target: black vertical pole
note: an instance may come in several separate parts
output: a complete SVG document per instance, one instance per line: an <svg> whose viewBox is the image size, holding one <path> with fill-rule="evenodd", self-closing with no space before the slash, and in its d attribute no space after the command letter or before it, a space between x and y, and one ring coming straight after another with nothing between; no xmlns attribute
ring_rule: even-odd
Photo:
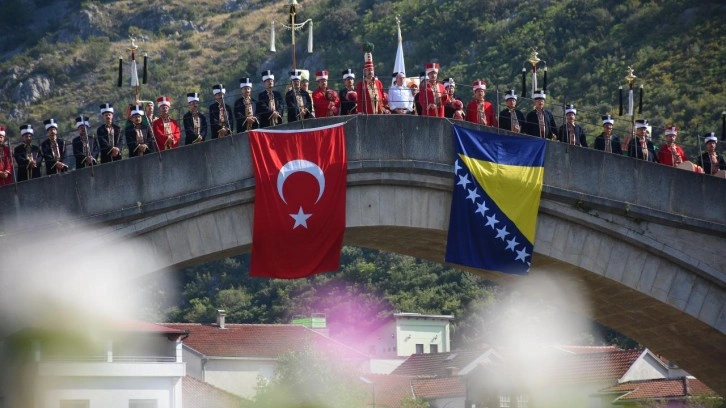
<svg viewBox="0 0 726 408"><path fill-rule="evenodd" d="M119 58L118 72L118 76L117 87L122 87L122 78L123 62L123 58Z"/></svg>

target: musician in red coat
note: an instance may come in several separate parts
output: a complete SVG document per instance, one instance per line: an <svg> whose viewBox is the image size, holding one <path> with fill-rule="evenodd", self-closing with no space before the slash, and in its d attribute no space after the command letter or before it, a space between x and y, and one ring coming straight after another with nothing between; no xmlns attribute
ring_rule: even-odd
<svg viewBox="0 0 726 408"><path fill-rule="evenodd" d="M337 93L333 92L331 98L328 94L328 81L329 71L324 70L316 72L316 79L318 83L318 88L312 93L312 97L315 115L319 118L322 117L337 116L339 111L340 103Z"/></svg>
<svg viewBox="0 0 726 408"><path fill-rule="evenodd" d="M374 68L372 57L372 44L369 48L364 48L364 79L356 84L356 92L358 100L357 111L362 114L387 114L391 112L385 106L387 102L385 96L382 83L375 77Z"/></svg>
<svg viewBox="0 0 726 408"><path fill-rule="evenodd" d="M169 112L170 110L171 98L163 96L156 99L160 112L160 117L153 121L152 125L152 129L159 151L168 150L179 146L181 135L181 129L177 121L171 118Z"/></svg>
<svg viewBox="0 0 726 408"><path fill-rule="evenodd" d="M6 129L4 126L0 126L0 186L4 185L8 185L13 183L13 165L12 156L9 147L6 143Z"/></svg>
<svg viewBox="0 0 726 408"><path fill-rule="evenodd" d="M427 116L444 117L445 106L449 100L449 96L445 90L444 85L438 82L437 78L439 67L439 63L428 63L425 70L427 76L427 80L421 91L420 102L423 108L423 116Z"/></svg>
<svg viewBox="0 0 726 408"><path fill-rule="evenodd" d="M481 80L477 80L472 85L474 93L474 99L467 104L466 113L466 121L487 126L497 127L498 125L493 105L485 100L486 82Z"/></svg>
<svg viewBox="0 0 726 408"><path fill-rule="evenodd" d="M677 127L673 126L665 127L665 139L666 143L662 145L658 152L657 151L658 162L662 164L674 167L679 165L683 162L688 161L688 158L682 148L675 143L677 135Z"/></svg>

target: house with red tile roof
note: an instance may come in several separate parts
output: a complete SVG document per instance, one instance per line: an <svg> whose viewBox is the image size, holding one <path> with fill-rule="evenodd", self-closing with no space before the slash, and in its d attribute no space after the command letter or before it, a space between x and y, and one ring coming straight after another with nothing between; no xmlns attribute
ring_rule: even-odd
<svg viewBox="0 0 726 408"><path fill-rule="evenodd" d="M427 377L440 378L461 375L466 375L480 365L502 364L504 360L493 348L485 347L481 350L464 350L445 353L427 354L416 354L412 355L393 372L394 375L401 375L417 377Z"/></svg>
<svg viewBox="0 0 726 408"><path fill-rule="evenodd" d="M254 396L257 383L260 378L271 379L275 373L278 358L286 353L303 351L311 349L321 351L349 364L356 369L368 369L368 359L365 355L315 330L300 325L278 324L225 324L223 316L216 324L182 323L164 323L165 326L188 333L183 343L183 360L187 365L187 374L192 377L243 398L250 398Z"/></svg>
<svg viewBox="0 0 726 408"><path fill-rule="evenodd" d="M434 377L421 377L405 375L385 374L371 374L361 377L371 388L370 398L368 402L371 406L382 407L400 407L406 399L420 398L426 400L433 407L441 407L446 406L450 408L464 406L466 391L465 378L460 376L438 378Z"/></svg>
<svg viewBox="0 0 726 408"><path fill-rule="evenodd" d="M724 401L713 390L694 377L686 376L678 378L667 378L624 382L600 391L604 399L610 400L613 406L640 407L646 404L662 404L658 406L672 408L683 408L692 407L697 403L705 403L709 402L713 405L702 405L706 406L718 406Z"/></svg>
<svg viewBox="0 0 726 408"><path fill-rule="evenodd" d="M528 353L518 352L510 348L498 349L487 348L477 351L461 351L433 354L413 354L390 375L370 376L376 388L377 399L388 401L388 406L399 407L402 396L424 398L433 408L494 407L590 407L597 408L633 406L633 402L664 400L672 406L681 407L683 403L703 394L714 395L712 391L677 367L664 361L647 349L623 350L614 347L559 346L543 348L538 352L547 354L547 358L542 359Z"/></svg>
<svg viewBox="0 0 726 408"><path fill-rule="evenodd" d="M428 353L412 355L393 371L390 377L409 379L409 386L405 391L407 397L424 399L430 403L432 407L464 407L467 396L467 383L469 374L474 371L486 366L503 364L503 359L493 348L484 347L480 350L469 350L432 354ZM389 401L398 398L399 404L390 406L395 407L400 406L400 395L390 390L394 397L387 397ZM377 382L383 386L388 376L377 376Z"/></svg>
<svg viewBox="0 0 726 408"><path fill-rule="evenodd" d="M2 372L0 376L0 405L8 407L122 408L139 407L172 408L182 407L182 380L185 375L181 342L186 333L181 330L140 321L85 317L32 323L2 340Z"/></svg>

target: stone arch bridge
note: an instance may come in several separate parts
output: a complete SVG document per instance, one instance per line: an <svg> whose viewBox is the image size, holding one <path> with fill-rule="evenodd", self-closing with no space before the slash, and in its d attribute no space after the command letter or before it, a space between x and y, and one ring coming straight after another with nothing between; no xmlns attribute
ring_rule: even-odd
<svg viewBox="0 0 726 408"><path fill-rule="evenodd" d="M726 181L598 151L552 142L547 145L544 186L538 221L531 276L552 276L590 299L589 317L629 336L676 363L722 394L726 396ZM113 231L113 236L141 237L168 260L174 268L250 251L254 196L254 181L247 138L245 133L161 153L119 162L42 179L0 189L0 241L20 236L31 227L24 215L31 211L55 213L62 209L70 215ZM385 250L443 262L452 186L453 151L449 121L439 119L404 116L362 116L312 120L284 126L289 128L312 127L345 121L349 165L345 244ZM477 270L471 271L500 282L529 279Z"/></svg>

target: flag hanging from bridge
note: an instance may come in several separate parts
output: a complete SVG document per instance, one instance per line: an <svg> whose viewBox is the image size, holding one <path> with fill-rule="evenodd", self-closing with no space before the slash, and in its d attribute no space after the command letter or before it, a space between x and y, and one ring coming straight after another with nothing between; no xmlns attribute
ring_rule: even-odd
<svg viewBox="0 0 726 408"><path fill-rule="evenodd" d="M319 128L287 131L266 130L248 132L255 178L255 195L253 237L250 276L293 279L338 269L345 225L345 209L347 166L344 128L342 124Z"/></svg>
<svg viewBox="0 0 726 408"><path fill-rule="evenodd" d="M452 126L455 154L454 179L446 255L447 262L478 268L515 274L526 274L530 267L535 237L536 220L540 199L544 171L545 139L510 136Z"/></svg>

